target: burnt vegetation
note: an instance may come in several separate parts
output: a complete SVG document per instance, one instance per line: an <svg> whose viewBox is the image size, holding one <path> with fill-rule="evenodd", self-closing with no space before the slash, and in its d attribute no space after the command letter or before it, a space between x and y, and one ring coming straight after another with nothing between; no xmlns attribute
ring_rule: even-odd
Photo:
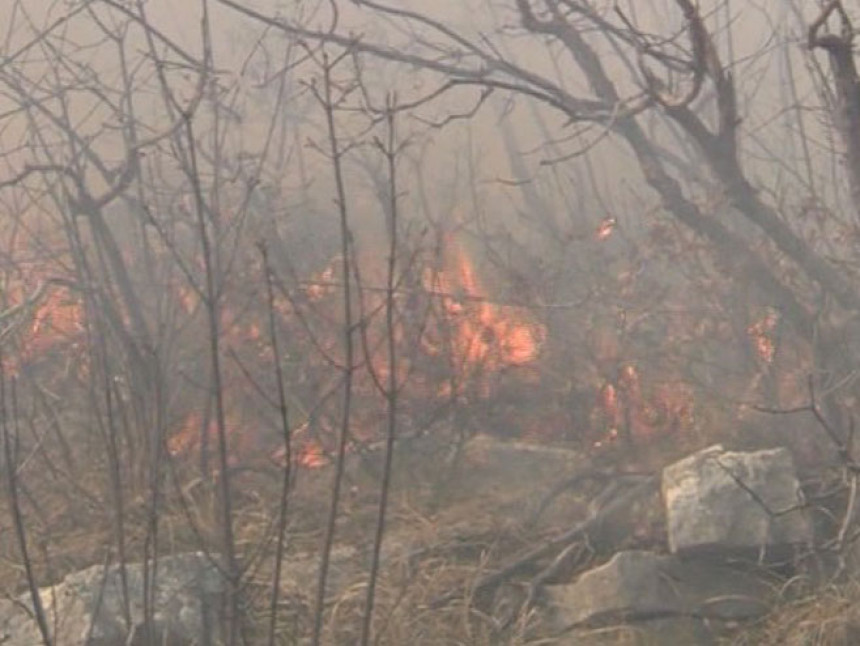
<svg viewBox="0 0 860 646"><path fill-rule="evenodd" d="M0 67L0 443L4 488L0 569L7 596L29 591L42 640L55 644L54 618L37 591L93 563L127 564L195 550L211 555L226 583L212 644L552 643L536 619L543 587L606 557L609 545L652 542L663 529L640 508L637 529L619 539L603 521L651 494L658 468L691 450L719 442L741 448L788 446L809 482L809 502L821 512L817 551L840 558L860 534L855 506L860 465L854 444L860 340L860 87L853 44L860 5L848 1L802 2L519 0L432 3L359 0L285 3L208 0L184 1L5 2ZM492 494L473 493L471 440L487 436L506 445L581 455L580 467L544 474L508 465ZM802 607L806 617L831 617L853 593ZM144 619L155 614L155 571L144 569ZM133 643L162 643L144 620ZM548 513L564 495L576 518Z"/></svg>

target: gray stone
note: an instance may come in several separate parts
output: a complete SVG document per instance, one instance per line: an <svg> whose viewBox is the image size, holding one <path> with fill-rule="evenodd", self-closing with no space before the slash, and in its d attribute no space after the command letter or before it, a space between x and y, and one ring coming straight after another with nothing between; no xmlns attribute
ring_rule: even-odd
<svg viewBox="0 0 860 646"><path fill-rule="evenodd" d="M811 543L813 534L811 523L805 510L798 507L804 501L791 454L784 448L745 453L725 451L721 445L715 445L692 455L665 468L662 475L662 493L666 509L669 549L675 554L715 553L757 557L761 559L782 558L796 546Z"/></svg>
<svg viewBox="0 0 860 646"><path fill-rule="evenodd" d="M125 621L121 571L118 565L108 567L96 566L70 574L60 584L39 590L55 646L123 646L143 643L144 636L143 599L144 570L142 564L128 564L126 569L131 627ZM213 617L225 587L225 581L215 563L203 553L189 553L159 559L158 563L151 629L159 644L171 646L192 646L203 643L204 631L215 631ZM14 602L6 602L0 606L0 642L5 646L34 646L43 642L33 615L30 594L23 594Z"/></svg>
<svg viewBox="0 0 860 646"><path fill-rule="evenodd" d="M652 617L684 613L686 609L685 601L678 597L660 575L660 567L666 558L647 552L641 551L618 552L609 562L585 573L572 585L547 586L548 601L558 627L563 628L590 623L616 622L638 617Z"/></svg>
<svg viewBox="0 0 860 646"><path fill-rule="evenodd" d="M724 622L737 622L761 617L770 610L778 586L764 573L748 567L741 568L643 551L625 551L617 554L605 564L586 572L573 584L546 587L552 631L559 633L578 627L604 626L619 623L650 621L670 617L683 617Z"/></svg>

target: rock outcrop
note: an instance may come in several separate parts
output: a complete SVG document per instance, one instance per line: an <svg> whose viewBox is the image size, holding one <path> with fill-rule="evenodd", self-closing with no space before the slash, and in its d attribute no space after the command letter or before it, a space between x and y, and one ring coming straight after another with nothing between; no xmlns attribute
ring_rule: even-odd
<svg viewBox="0 0 860 646"><path fill-rule="evenodd" d="M546 591L553 630L560 633L575 631L570 635L582 637L582 632L613 625L635 626L640 633L649 637L674 635L678 638L663 643L692 644L711 643L725 626L760 617L768 612L774 599L773 579L764 571L754 571L725 564L683 560L675 556L633 550L618 553L608 562L585 573L574 584L547 586Z"/></svg>
<svg viewBox="0 0 860 646"><path fill-rule="evenodd" d="M599 549L595 554L621 549L607 561L572 578L560 566L537 576L533 589L545 607L541 627L558 644L714 644L737 627L766 615L776 604L790 576L793 552L813 542L812 526L790 453L784 449L734 453L715 445L664 468L662 475L662 501L656 497L657 474L637 477L604 475L610 482L601 495L604 504L587 506L594 522L579 530L580 519L547 549L534 549L536 566L554 555L559 564L567 546L583 539ZM57 585L39 590L55 646L131 646L143 644L147 633L166 646L218 645L218 612L227 583L215 559L199 552L160 558L149 626L144 623L144 565L126 565L124 585L119 566L95 566L70 575ZM567 454L476 442L464 455L472 466L464 496L486 491L495 471L510 476L507 463L517 464L515 489L523 497L529 475L552 459L562 474L570 469ZM0 604L0 642L6 646L34 646L43 642L32 615L29 593ZM333 551L330 591L338 591L364 575L367 554L359 546L341 545ZM284 579L300 596L305 583L317 574L317 554L293 554L284 565ZM636 542L634 505L640 498L660 524L660 532L648 532L649 540ZM389 536L384 552L385 565L410 559L416 547L404 537ZM630 522L621 525L635 548L606 540L605 526L618 514ZM510 569L511 577L531 570L520 566ZM497 515L506 514L508 507L495 505ZM556 521L567 505L559 505Z"/></svg>
<svg viewBox="0 0 860 646"><path fill-rule="evenodd" d="M126 646L144 643L147 628L144 624L144 569L142 564L129 564L124 568L127 587L128 613L126 617L121 566L95 566L69 575L60 584L39 590L54 646ZM198 552L165 557L158 561L152 604L152 620L148 628L156 643L172 646L190 646L215 642L217 605L226 583L217 565L209 556ZM6 646L35 646L44 642L33 617L33 608L30 594L23 594L17 600L0 603L0 642Z"/></svg>
<svg viewBox="0 0 860 646"><path fill-rule="evenodd" d="M665 552L634 550L618 552L609 561L580 575L573 583L548 586L544 589L549 630L561 639L560 644L714 644L729 630L767 614L778 601L777 591L785 588L773 564L812 542L812 527L790 453L784 449L740 453L713 446L664 468L662 476L663 511L668 530ZM623 641L618 642L620 632L626 633Z"/></svg>
<svg viewBox="0 0 860 646"><path fill-rule="evenodd" d="M812 540L812 527L807 513L803 508L803 498L791 454L784 448L745 453L727 451L717 445L696 453L663 469L662 488L668 531L668 547L672 554L690 555L713 552L763 560L781 559L791 555L793 548L809 544Z"/></svg>

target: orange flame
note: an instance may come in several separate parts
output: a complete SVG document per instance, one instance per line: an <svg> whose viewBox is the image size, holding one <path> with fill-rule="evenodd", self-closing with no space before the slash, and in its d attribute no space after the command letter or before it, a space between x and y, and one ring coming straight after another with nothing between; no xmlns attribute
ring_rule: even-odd
<svg viewBox="0 0 860 646"><path fill-rule="evenodd" d="M48 293L34 306L29 323L24 329L18 356L10 359L6 367L13 373L17 373L22 365L41 358L51 351L61 347L73 350L80 347L80 342L85 331L84 307L80 300L69 295L64 289L49 289ZM76 365L79 370L86 370L86 361L77 361ZM24 298L24 291L16 289L19 298Z"/></svg>
<svg viewBox="0 0 860 646"><path fill-rule="evenodd" d="M190 456L200 452L204 418L198 411L193 411L185 417L178 430L171 434L167 441L167 451L173 457ZM254 438L244 430L244 426L236 421L236 413L231 409L227 411L226 429L229 445L228 465L233 466L239 463L248 451L248 444L253 442ZM218 426L215 420L211 418L205 432L210 450L214 452L217 445Z"/></svg>
<svg viewBox="0 0 860 646"><path fill-rule="evenodd" d="M538 358L545 335L545 328L538 324L529 322L522 308L492 303L488 300L471 261L455 242L450 241L445 249L451 261L451 269L425 274L425 287L430 293L442 295L442 305L452 329L451 348L456 363L464 369L479 368L485 372L497 372L506 367L524 366L533 362ZM440 349L431 343L428 348L432 354L438 354Z"/></svg>
<svg viewBox="0 0 860 646"><path fill-rule="evenodd" d="M775 332L779 322L779 318L777 312L769 312L765 316L748 327L747 332L753 343L756 352L758 356L764 363L769 364L773 362L776 351Z"/></svg>
<svg viewBox="0 0 860 646"><path fill-rule="evenodd" d="M640 374L635 365L627 364L621 370L616 383L607 382L600 388L595 413L602 423L606 437L602 437L593 445L597 447L618 439L619 429L625 429L627 437L637 440L646 440L656 437L671 436L692 426L695 422L693 410L694 394L688 386L681 382L667 382L653 387L648 395L643 392Z"/></svg>
<svg viewBox="0 0 860 646"><path fill-rule="evenodd" d="M315 442L311 442L302 447L298 453L297 461L298 465L309 468L319 468L329 464L329 459L326 455L321 445Z"/></svg>
<svg viewBox="0 0 860 646"><path fill-rule="evenodd" d="M602 241L608 239L614 231L617 224L616 219L611 217L603 220L596 229L595 235L598 241Z"/></svg>
<svg viewBox="0 0 860 646"><path fill-rule="evenodd" d="M440 300L444 329L424 328L421 343L423 350L432 355L448 353L456 371L457 379L429 388L429 396L444 396L444 387L459 389L475 383L483 397L490 396L490 382L487 377L508 368L527 366L538 359L545 336L545 327L531 320L524 308L491 303L472 263L460 247L452 240L445 248L447 264L441 271L425 274L423 287L429 295ZM252 361L270 362L272 358L266 350L268 337L263 323L253 315L224 306L222 330L232 347L243 347ZM330 463L326 439L334 435L330 429L318 429L319 435L311 437L306 423L293 430L292 459L297 467L319 468ZM231 459L238 460L249 458L241 452L256 441L255 423L234 423L235 415L252 414L240 402L241 395L231 395L228 407ZM190 413L168 440L168 450L172 456L187 456L199 452L204 423L200 413ZM369 405L354 413L351 432L354 438L372 441L379 426L377 405ZM303 288L308 301L319 301L335 292L333 262ZM389 368L386 346L374 342L379 330L372 327L368 332L372 354L369 364L378 379L387 381ZM398 360L398 380L406 380L413 366L407 352ZM270 459L283 466L286 451L268 445L255 447L264 450ZM368 402L377 393L368 380L355 386ZM399 327L394 330L395 343L406 343L407 329ZM180 291L181 300L193 303L192 293ZM289 306L283 305L277 309L286 318L290 313ZM211 422L206 437L215 437L217 431Z"/></svg>

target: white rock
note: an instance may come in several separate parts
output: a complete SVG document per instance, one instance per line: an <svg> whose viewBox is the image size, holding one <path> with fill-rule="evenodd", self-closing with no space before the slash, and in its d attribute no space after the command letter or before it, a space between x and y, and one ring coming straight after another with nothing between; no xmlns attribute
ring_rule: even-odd
<svg viewBox="0 0 860 646"><path fill-rule="evenodd" d="M126 565L131 627L127 626L124 617L121 571L119 566L95 566L70 574L60 584L39 590L54 646L125 646L131 633L141 640L143 632L143 565L138 563ZM154 600L152 630L158 642L173 645L199 644L206 624L212 622L207 612L225 590L225 582L216 564L203 553L197 552L161 558L158 563ZM16 601L0 603L0 642L5 646L34 646L43 642L32 614L32 602L29 594L23 594Z"/></svg>
<svg viewBox="0 0 860 646"><path fill-rule="evenodd" d="M662 493L666 510L670 551L677 554L716 553L734 553L762 558L781 558L795 546L809 543L812 539L812 528L807 512L802 508L803 497L791 454L783 448L753 452L731 452L716 444L665 468L662 475Z"/></svg>

